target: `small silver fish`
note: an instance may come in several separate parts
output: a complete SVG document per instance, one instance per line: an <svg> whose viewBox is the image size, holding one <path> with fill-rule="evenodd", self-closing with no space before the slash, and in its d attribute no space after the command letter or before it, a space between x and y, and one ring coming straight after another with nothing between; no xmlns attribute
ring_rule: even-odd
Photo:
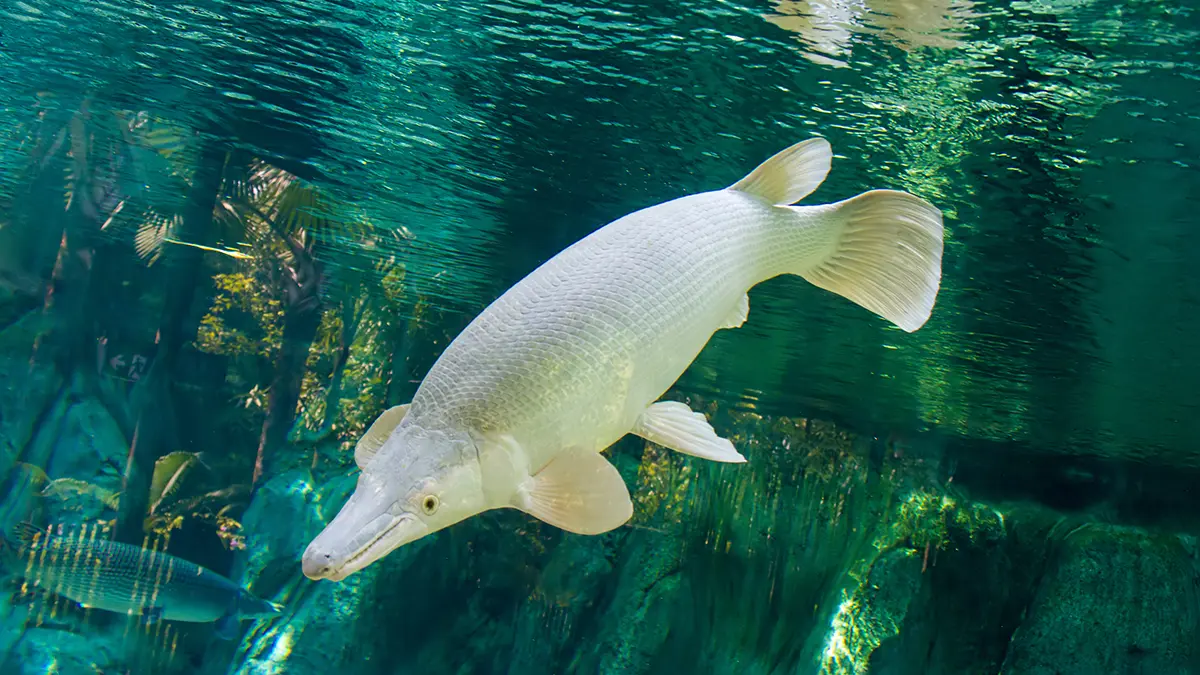
<svg viewBox="0 0 1200 675"><path fill-rule="evenodd" d="M162 619L187 622L216 622L216 635L222 639L233 639L241 618L271 617L280 614L279 606L255 596L223 576L175 556L94 536L53 534L25 522L15 527L8 543L18 554L17 573L35 586L78 602L84 607L141 617L143 623L154 623Z"/></svg>

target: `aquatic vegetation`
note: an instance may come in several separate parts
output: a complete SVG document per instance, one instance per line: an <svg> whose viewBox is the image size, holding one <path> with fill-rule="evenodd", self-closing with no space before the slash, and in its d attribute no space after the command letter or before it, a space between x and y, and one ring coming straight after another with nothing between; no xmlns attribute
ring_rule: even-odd
<svg viewBox="0 0 1200 675"><path fill-rule="evenodd" d="M884 549L897 543L916 550L942 549L952 544L951 534L962 535L973 545L979 537L1000 538L1004 537L1004 518L998 511L985 505L970 502L962 503L945 494L937 494L924 489L911 494L900 503L894 521L890 524L886 535L876 542L877 547Z"/></svg>
<svg viewBox="0 0 1200 675"><path fill-rule="evenodd" d="M214 275L213 280L217 293L206 315L202 318L197 337L197 347L210 353L223 355L272 357L281 339L282 325L281 299L272 295L273 287L250 275L241 273Z"/></svg>
<svg viewBox="0 0 1200 675"><path fill-rule="evenodd" d="M152 516L163 504L164 500L171 500L179 490L184 478L199 462L199 458L196 454L182 451L177 451L159 458L155 464L155 470L151 480L149 503L149 512Z"/></svg>
<svg viewBox="0 0 1200 675"><path fill-rule="evenodd" d="M120 494L78 479L68 477L50 481L41 491L42 496L65 500L76 496L80 496L100 502L103 506L114 510L118 508Z"/></svg>
<svg viewBox="0 0 1200 675"><path fill-rule="evenodd" d="M631 522L637 524L657 524L668 527L680 521L684 516L691 486L693 470L690 464L667 449L647 442L638 466L637 483L638 488L634 493L634 510Z"/></svg>

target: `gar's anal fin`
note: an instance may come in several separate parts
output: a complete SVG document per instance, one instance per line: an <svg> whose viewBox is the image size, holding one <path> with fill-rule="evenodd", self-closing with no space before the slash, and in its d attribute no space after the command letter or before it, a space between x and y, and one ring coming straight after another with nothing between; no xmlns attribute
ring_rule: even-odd
<svg viewBox="0 0 1200 675"><path fill-rule="evenodd" d="M743 463L747 460L740 454L729 440L718 436L703 414L693 411L684 403L673 401L660 401L649 406L638 419L631 433L650 441L681 453L713 461L731 463Z"/></svg>

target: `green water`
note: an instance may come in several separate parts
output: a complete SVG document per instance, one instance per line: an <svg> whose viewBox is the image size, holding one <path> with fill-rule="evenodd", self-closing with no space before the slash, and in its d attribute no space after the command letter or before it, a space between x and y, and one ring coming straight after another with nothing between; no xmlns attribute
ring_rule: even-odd
<svg viewBox="0 0 1200 675"><path fill-rule="evenodd" d="M1200 673L1198 525L1200 262L1200 7L1192 2L893 0L410 3L356 0L239 2L0 0L0 527L24 522L158 549L207 567L283 607L278 619L242 621L234 640L216 640L212 623L144 622L91 608L25 580L42 561L5 558L0 610L0 672L397 675L401 673L1030 674ZM781 148L818 134L833 144L833 171L805 204L831 203L877 187L909 191L937 205L946 220L941 286L932 318L913 334L797 277L775 278L751 290L747 324L718 333L666 396L702 412L750 461L728 466L681 455L628 435L608 452L632 493L634 518L603 536L570 535L514 510L489 511L404 547L339 584L302 576L300 555L355 488L354 444L384 409L407 402L448 343L498 295L564 248L619 216L680 196L727 187Z"/></svg>

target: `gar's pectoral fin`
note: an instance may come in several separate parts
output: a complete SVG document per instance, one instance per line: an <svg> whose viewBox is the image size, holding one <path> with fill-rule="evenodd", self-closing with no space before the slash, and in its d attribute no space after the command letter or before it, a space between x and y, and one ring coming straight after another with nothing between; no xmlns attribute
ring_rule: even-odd
<svg viewBox="0 0 1200 675"><path fill-rule="evenodd" d="M730 463L743 463L747 460L740 454L729 440L718 436L703 414L693 411L684 403L673 401L660 401L649 406L637 420L631 433L657 444L684 454L714 461Z"/></svg>
<svg viewBox="0 0 1200 675"><path fill-rule="evenodd" d="M614 530L632 517L632 502L624 481L615 467L599 453L588 451L576 451L560 455L539 472L519 486L513 500L514 507L551 525L573 533L592 535Z"/></svg>

